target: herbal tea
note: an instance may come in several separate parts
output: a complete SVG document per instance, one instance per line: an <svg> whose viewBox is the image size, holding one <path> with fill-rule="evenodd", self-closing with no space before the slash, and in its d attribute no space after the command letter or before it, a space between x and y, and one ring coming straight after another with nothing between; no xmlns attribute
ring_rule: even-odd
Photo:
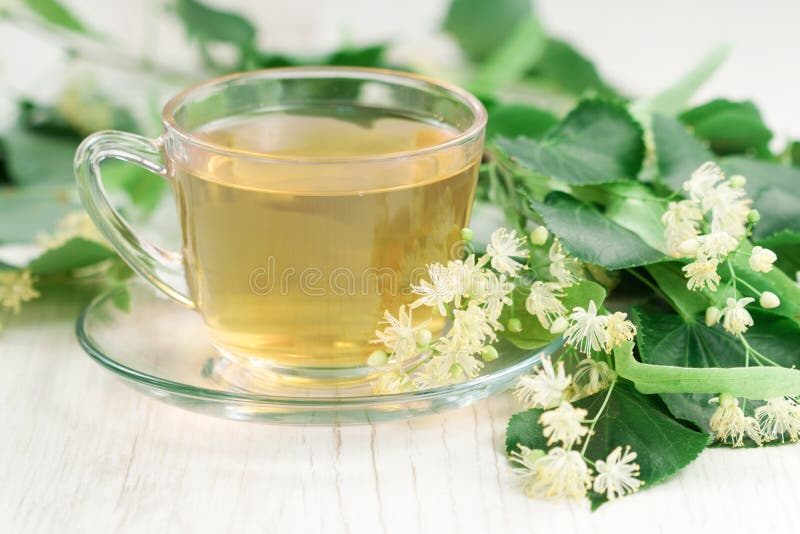
<svg viewBox="0 0 800 534"><path fill-rule="evenodd" d="M436 145L458 136L455 129L373 109L333 108L331 112L304 108L302 113L274 112L228 118L193 133L198 139L224 146L226 151L195 153L173 163L175 191L183 228L185 265L192 298L203 316L215 344L229 355L278 367L338 368L363 366L367 355L377 347L369 343L385 309L393 310L414 300L408 289L426 263L447 261L460 253L452 248L468 220L477 174L477 160L464 166L465 156L450 149L404 159L398 154ZM443 318L427 316L429 308L414 310L414 322L429 321L434 332L443 327Z"/></svg>

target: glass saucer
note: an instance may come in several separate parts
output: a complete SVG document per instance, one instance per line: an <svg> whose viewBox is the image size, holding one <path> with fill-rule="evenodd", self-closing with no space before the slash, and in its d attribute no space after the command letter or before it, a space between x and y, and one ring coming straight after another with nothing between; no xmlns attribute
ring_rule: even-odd
<svg viewBox="0 0 800 534"><path fill-rule="evenodd" d="M465 406L509 387L518 375L528 370L541 356L555 351L562 345L560 340L536 350L523 350L502 342L497 347L501 357L487 365L479 377L460 384L415 392L373 396L369 384L311 389L269 382L221 356L212 345L198 314L172 301L158 295L143 282L133 281L126 285L116 287L97 297L83 312L77 322L77 334L80 344L94 360L125 379L127 383L160 400L194 411L230 419L289 424L359 424L412 418Z"/></svg>

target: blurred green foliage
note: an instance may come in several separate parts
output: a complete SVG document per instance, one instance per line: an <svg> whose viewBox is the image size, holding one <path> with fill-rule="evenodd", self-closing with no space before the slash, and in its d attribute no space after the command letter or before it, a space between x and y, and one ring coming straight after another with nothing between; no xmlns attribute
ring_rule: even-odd
<svg viewBox="0 0 800 534"><path fill-rule="evenodd" d="M780 157L768 150L772 135L753 103L718 99L690 109L689 98L723 61L728 49L719 46L672 86L651 97L629 102L623 92L606 81L590 59L571 44L549 33L529 0L452 0L441 29L459 45L468 67L459 81L479 95L491 113L486 135L490 146L498 135L511 140L521 135L533 141L558 137L552 130L567 110L584 97L605 97L630 106L637 118L657 140L666 136L675 141L654 166L643 171L663 175L667 182L681 179L686 169L670 165L669 154L674 152L675 165L689 166L693 161L684 150L694 150L694 159L715 155L753 158L764 162L751 173L769 174L779 160L800 165L800 144L790 145ZM100 129L117 129L152 135L159 127L155 102L148 102L149 112L141 113L141 102L132 102L91 84L64 80L62 93L54 103L38 103L26 98L19 99L16 119L0 136L0 243L30 242L43 232L51 231L61 216L80 208L73 187L72 160L76 147L85 136ZM154 64L154 58L125 56L113 35L99 33L58 0L23 0L23 19L53 31L53 35L73 35L94 42L109 52L108 62L131 73L141 72L145 88L147 77L171 80L171 90L209 77L243 70L300 65L341 65L410 69L386 60L391 44L377 43L360 47L348 46L317 56L298 56L260 48L258 26L244 14L218 8L199 0L167 0L162 14L176 18L201 61L197 72L177 72ZM166 185L162 179L134 166L114 161L104 164L105 184L130 217L145 217L161 204ZM796 216L793 195L760 227L771 229L764 239L781 229L784 222ZM83 54L79 41L65 39L66 56L92 62L104 59ZM791 223L779 244L791 251L800 242ZM482 199L490 197L484 175L478 192ZM664 115L650 129L654 112ZM17 14L9 10L2 14L13 21ZM90 257L83 248L70 253ZM550 150L546 142L535 150ZM683 134L686 126L694 135Z"/></svg>

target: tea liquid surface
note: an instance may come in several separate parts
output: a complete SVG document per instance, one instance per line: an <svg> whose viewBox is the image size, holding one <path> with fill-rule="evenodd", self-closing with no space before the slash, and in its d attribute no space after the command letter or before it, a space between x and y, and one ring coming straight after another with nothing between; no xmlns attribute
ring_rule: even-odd
<svg viewBox="0 0 800 534"><path fill-rule="evenodd" d="M398 307L414 300L408 289L424 272L424 265L461 256L453 247L468 220L479 162L457 168L452 149L408 158L358 159L417 150L445 142L458 134L454 129L372 109L329 109L260 113L213 123L194 133L198 137L237 152L237 158L222 151L175 164L173 183L184 232L184 254L189 288L217 346L231 355L267 365L334 368L363 366L367 355L378 347L370 342L386 308L396 315ZM414 310L414 322L428 321L435 335L443 328L444 320L423 307ZM314 159L354 157L353 161L321 162ZM278 158L239 157L245 153Z"/></svg>

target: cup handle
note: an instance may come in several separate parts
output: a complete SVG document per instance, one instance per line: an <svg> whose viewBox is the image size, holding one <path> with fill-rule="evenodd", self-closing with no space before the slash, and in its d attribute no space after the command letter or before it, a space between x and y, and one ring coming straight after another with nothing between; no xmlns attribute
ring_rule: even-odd
<svg viewBox="0 0 800 534"><path fill-rule="evenodd" d="M82 142L75 155L74 167L81 200L90 217L102 233L131 268L157 288L176 301L190 308L196 307L189 295L181 253L166 250L146 240L136 233L112 206L103 186L99 164L106 158L114 158L135 164L168 180L168 171L164 165L160 141L121 131L102 131L91 135Z"/></svg>

